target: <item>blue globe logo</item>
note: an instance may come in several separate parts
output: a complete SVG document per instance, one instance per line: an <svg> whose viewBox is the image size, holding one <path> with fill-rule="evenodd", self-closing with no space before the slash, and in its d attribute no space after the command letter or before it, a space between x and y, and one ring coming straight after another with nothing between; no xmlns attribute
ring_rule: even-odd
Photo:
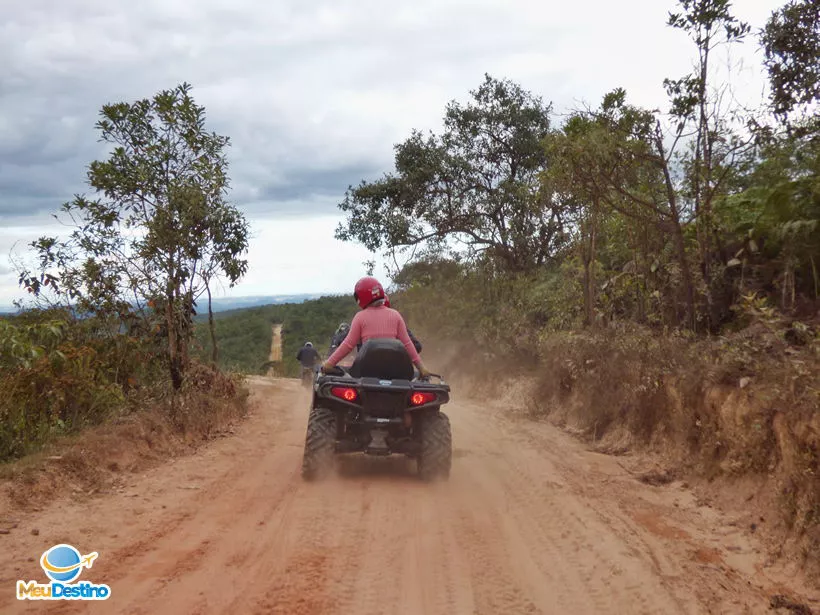
<svg viewBox="0 0 820 615"><path fill-rule="evenodd" d="M63 544L59 544L44 552L41 558L41 566L49 578L53 581L64 583L72 583L80 576L83 566L81 555L79 551L71 545Z"/></svg>

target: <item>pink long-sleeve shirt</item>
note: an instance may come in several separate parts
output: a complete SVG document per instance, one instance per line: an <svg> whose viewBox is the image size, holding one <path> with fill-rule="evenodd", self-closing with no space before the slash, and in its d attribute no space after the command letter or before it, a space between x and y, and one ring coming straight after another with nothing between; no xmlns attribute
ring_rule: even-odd
<svg viewBox="0 0 820 615"><path fill-rule="evenodd" d="M408 334L405 321L399 312L394 309L382 305L367 308L357 313L352 320L350 330L342 343L327 360L330 367L334 366L354 349L360 341L364 342L376 338L386 338L399 339L405 346L414 364L419 365L421 361L419 355Z"/></svg>

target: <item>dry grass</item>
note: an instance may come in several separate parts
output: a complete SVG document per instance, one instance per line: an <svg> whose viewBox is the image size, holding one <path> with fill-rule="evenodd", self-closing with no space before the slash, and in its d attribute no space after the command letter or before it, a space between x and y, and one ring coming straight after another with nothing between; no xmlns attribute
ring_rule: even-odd
<svg viewBox="0 0 820 615"><path fill-rule="evenodd" d="M673 476L705 481L720 492L733 485L744 498L753 498L775 523L768 524L773 544L798 558L820 578L820 350L816 341L795 343L788 327L760 324L724 338L702 339L657 334L632 326L589 332L550 334L542 338L537 365L512 358L486 356L485 351L468 344L438 342L430 345L431 366L445 369L454 385L454 395L502 398L505 404L516 405L533 418L549 420L590 443L598 451L616 455L640 450L660 458L667 470L644 478L650 484L663 484Z"/></svg>
<svg viewBox="0 0 820 615"><path fill-rule="evenodd" d="M195 368L187 388L172 405L170 400L154 401L153 405L74 435L57 439L36 454L0 466L0 483L3 487L0 508L35 509L52 500L55 493L67 493L80 497L114 490L124 485L127 475L143 471L173 457L192 452L202 443L220 435L245 415L248 392L236 377L223 375L204 366Z"/></svg>
<svg viewBox="0 0 820 615"><path fill-rule="evenodd" d="M671 471L727 484L743 476L761 476L764 491L775 497L763 497L777 508L779 538L790 541L810 569L820 572L820 357L814 345L790 345L787 330L759 326L727 338L695 341L651 334L635 329L547 338L544 343L542 376L531 397L541 415L559 424L569 426L602 452L621 453L634 449L648 451L664 456Z"/></svg>

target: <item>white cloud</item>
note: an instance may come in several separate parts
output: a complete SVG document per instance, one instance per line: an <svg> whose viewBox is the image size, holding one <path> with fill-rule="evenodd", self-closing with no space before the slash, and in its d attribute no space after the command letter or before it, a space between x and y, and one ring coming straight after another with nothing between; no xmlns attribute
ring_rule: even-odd
<svg viewBox="0 0 820 615"><path fill-rule="evenodd" d="M331 219L347 185L379 175L392 165L392 145L406 137L411 129L438 129L446 102L465 98L482 80L484 72L514 79L564 112L584 101L594 104L612 87L625 87L632 102L649 107L666 107L661 81L689 71L693 49L684 34L666 27L666 13L677 5L671 0L545 2L541 0L407 0L389 3L373 0L282 0L266 3L250 0L144 0L137 2L102 0L28 0L24 2L0 1L0 225L14 227L54 209L84 188L85 165L102 152L93 126L102 103L146 97L185 80L193 84L196 101L206 106L209 127L232 138L230 155L233 198L265 236L273 239L277 223L292 230L281 244L311 225L319 251L339 253L345 265L324 263L308 291L331 290L338 279L355 276L364 251L354 246L340 246L333 238ZM251 294L268 285L289 293L305 289L305 265L292 260L269 261L254 247L248 279L240 288ZM763 81L757 44L753 41L732 53L746 68L732 71L739 98L753 105L759 101ZM780 1L746 0L734 3L734 12L758 29ZM0 303L6 303L12 291L0 273ZM275 258L287 258L278 246L270 246Z"/></svg>
<svg viewBox="0 0 820 615"><path fill-rule="evenodd" d="M251 221L251 237L247 257L251 266L247 276L233 289L223 285L214 292L214 296L223 297L308 293L351 293L356 280L367 273L363 262L373 258L364 247L334 239L334 233L340 217L334 216L269 218ZM28 243L44 235L65 236L65 227L53 225L0 229L0 307L7 307L16 299L24 298L24 293L18 286L17 275L8 256L12 251L15 262L25 261L33 266L32 255L25 250ZM374 273L388 283L382 258L375 258L377 267Z"/></svg>
<svg viewBox="0 0 820 615"><path fill-rule="evenodd" d="M332 293L351 293L357 279L367 273L362 263L372 257L362 246L335 240L333 236L338 220L336 215L310 218L268 219L255 222L252 229L253 236L248 255L249 261L256 264L248 275L237 287L224 294L231 296L327 292ZM384 270L380 266L374 273L381 276Z"/></svg>

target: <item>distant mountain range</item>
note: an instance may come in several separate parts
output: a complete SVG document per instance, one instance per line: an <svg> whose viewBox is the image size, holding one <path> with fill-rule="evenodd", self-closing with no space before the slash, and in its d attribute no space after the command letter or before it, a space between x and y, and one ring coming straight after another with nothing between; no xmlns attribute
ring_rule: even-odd
<svg viewBox="0 0 820 615"><path fill-rule="evenodd" d="M291 304L302 303L306 301L332 295L334 293L319 293L313 294L277 295L265 296L230 297L217 298L212 298L212 308L214 312L219 312L237 309L276 304ZM200 301L197 312L204 313L207 311L207 299L204 301Z"/></svg>
<svg viewBox="0 0 820 615"><path fill-rule="evenodd" d="M215 313L238 309L254 307L265 305L294 304L302 303L306 301L319 298L323 296L330 296L335 293L316 293L312 294L303 294L233 297L228 297L214 298L212 301L212 308ZM6 306L0 305L0 314L14 314L18 310L12 306ZM200 314L207 313L207 300L200 300L197 310Z"/></svg>

